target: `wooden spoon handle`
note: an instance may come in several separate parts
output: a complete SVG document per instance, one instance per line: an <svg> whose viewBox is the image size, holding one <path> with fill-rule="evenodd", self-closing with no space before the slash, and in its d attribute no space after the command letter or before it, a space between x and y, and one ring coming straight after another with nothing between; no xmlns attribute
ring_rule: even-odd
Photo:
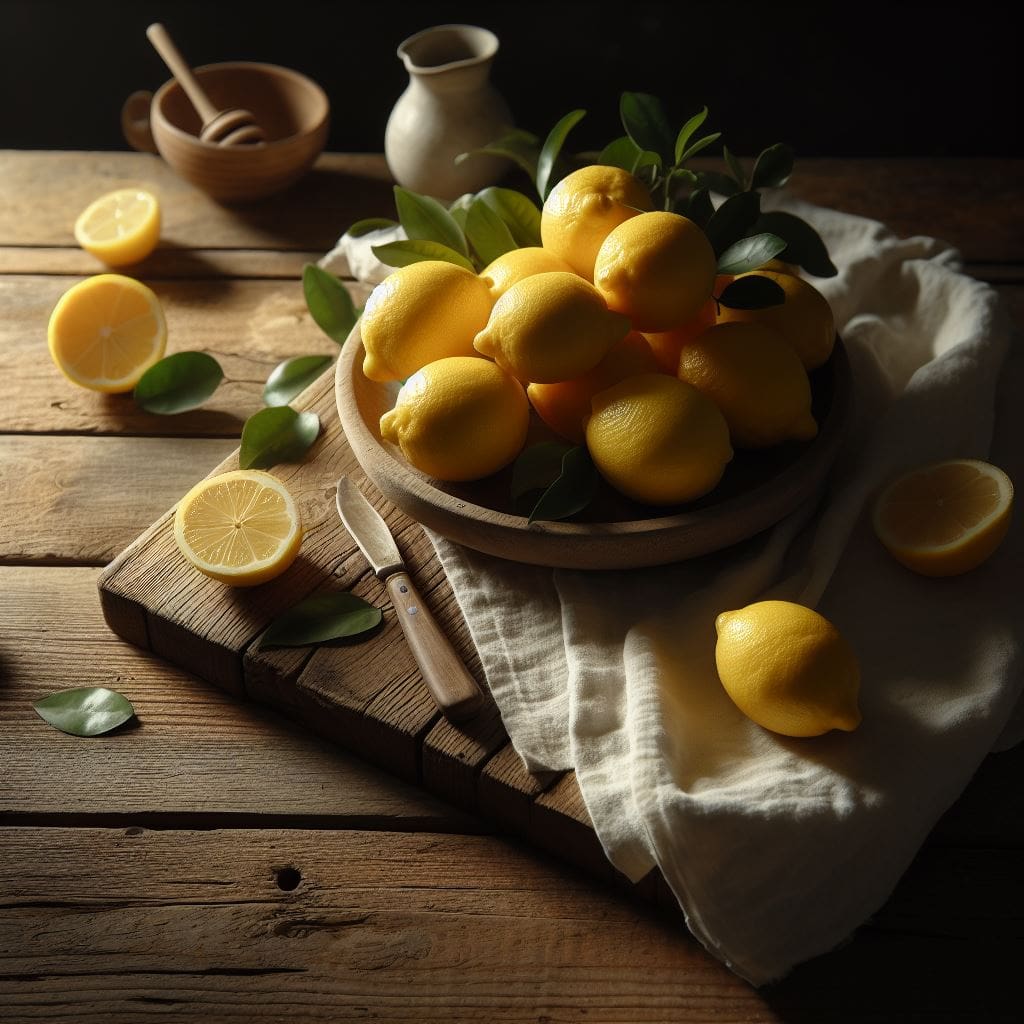
<svg viewBox="0 0 1024 1024"><path fill-rule="evenodd" d="M146 31L147 36L170 70L188 97L199 114L201 121L204 125L213 119L219 112L208 97L162 24L154 23L149 26Z"/></svg>
<svg viewBox="0 0 1024 1024"><path fill-rule="evenodd" d="M446 637L414 586L408 573L396 572L386 578L386 588L395 608L396 614L424 680L442 713L452 721L460 721L470 717L479 710L483 697L476 681Z"/></svg>

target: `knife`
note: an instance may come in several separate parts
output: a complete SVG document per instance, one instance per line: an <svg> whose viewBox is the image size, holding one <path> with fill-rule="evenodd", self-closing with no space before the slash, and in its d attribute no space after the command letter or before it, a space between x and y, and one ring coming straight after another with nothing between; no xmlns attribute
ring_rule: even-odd
<svg viewBox="0 0 1024 1024"><path fill-rule="evenodd" d="M380 580L384 583L395 610L397 618L427 686L442 713L454 722L464 720L477 713L484 699L476 681L444 634L413 584L390 530L385 521L350 478L344 476L338 481L336 501L341 520Z"/></svg>

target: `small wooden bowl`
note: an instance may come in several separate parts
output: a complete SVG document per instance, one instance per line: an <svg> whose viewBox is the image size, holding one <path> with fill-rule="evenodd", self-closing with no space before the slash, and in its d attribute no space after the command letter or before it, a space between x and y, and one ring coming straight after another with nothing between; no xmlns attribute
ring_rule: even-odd
<svg viewBox="0 0 1024 1024"><path fill-rule="evenodd" d="M510 494L511 469L469 484L452 484L432 479L406 463L398 448L381 439L379 417L393 406L399 385L370 382L362 373L364 351L357 323L343 348L336 367L336 399L343 430L362 470L387 499L416 521L448 538L481 552L524 563L579 569L619 569L663 564L695 557L728 547L775 524L820 490L838 450L849 409L850 369L843 343L838 337L830 361L811 374L814 413L819 424L819 435L810 442L785 444L757 452L737 452L716 489L696 502L672 508L653 508L632 502L606 487L585 514L588 521L529 523L513 509ZM530 441L543 439L543 426L537 421Z"/></svg>
<svg viewBox="0 0 1024 1024"><path fill-rule="evenodd" d="M236 62L207 65L193 69L195 76L218 109L245 107L267 135L267 143L227 147L200 140L200 117L178 82L172 78L160 87L150 101L147 126L139 108L141 94L132 94L124 110L123 122L128 140L136 148L157 151L178 174L220 202L237 202L263 198L283 190L305 175L323 149L328 136L330 107L326 94L314 81L296 71L271 64Z"/></svg>

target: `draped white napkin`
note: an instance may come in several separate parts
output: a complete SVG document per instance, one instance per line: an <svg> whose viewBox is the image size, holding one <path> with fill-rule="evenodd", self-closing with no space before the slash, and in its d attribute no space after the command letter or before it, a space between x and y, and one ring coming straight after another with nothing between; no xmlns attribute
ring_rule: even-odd
<svg viewBox="0 0 1024 1024"><path fill-rule="evenodd" d="M820 506L801 509L768 533L718 555L656 568L609 572L584 572L519 565L477 553L430 534L468 624L511 740L531 772L574 769L594 827L611 863L635 881L657 865L680 901L690 928L707 949L755 985L781 977L795 964L834 947L883 904L935 821L956 798L988 751L1019 739L1022 715L1010 719L1022 687L1024 533L1016 523L995 558L968 575L944 581L918 577L891 560L866 523L865 505L879 485L904 468L955 455L989 459L1020 479L1024 458L1011 439L1024 436L1024 358L1014 355L999 378L1009 344L1009 327L994 290L961 274L958 253L931 237L898 238L876 222L804 204L779 194L765 197L765 205L794 212L816 226L840 272L836 278L813 281L831 303L852 364L855 406L847 438ZM783 597L819 608L851 642L861 661L863 723L856 731L794 741L763 730L738 712L716 679L714 617L763 597Z"/></svg>

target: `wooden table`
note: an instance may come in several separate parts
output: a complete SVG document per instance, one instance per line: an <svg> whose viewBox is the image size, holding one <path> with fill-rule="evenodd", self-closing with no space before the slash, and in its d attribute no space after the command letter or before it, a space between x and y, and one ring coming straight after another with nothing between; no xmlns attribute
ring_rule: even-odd
<svg viewBox="0 0 1024 1024"><path fill-rule="evenodd" d="M231 213L184 185L155 157L133 154L4 152L0 154L0 337L4 371L0 427L0 900L0 1020L165 1020L652 1021L990 1021L1019 1019L1017 980L1024 923L1022 776L1024 750L993 755L936 828L887 904L844 948L804 965L778 985L754 991L706 954L671 915L495 829L494 824L404 783L271 712L234 698L117 638L102 621L96 586L100 569L232 450L272 367L288 356L337 351L308 318L298 280L303 264L320 256L352 220L393 212L386 171L380 156L325 155L302 185L276 200ZM58 297L73 283L101 268L72 242L76 213L105 189L145 182L161 197L166 219L160 249L136 271L164 301L170 327L169 351L203 349L218 357L228 377L206 409L176 418L144 415L125 397L96 396L65 383L45 352L46 321ZM883 220L899 233L942 237L960 247L970 272L998 285L1019 327L1024 320L1024 162L992 160L804 160L790 187L805 199ZM134 701L138 724L105 738L75 739L48 728L31 710L34 699L72 685L108 685Z"/></svg>

